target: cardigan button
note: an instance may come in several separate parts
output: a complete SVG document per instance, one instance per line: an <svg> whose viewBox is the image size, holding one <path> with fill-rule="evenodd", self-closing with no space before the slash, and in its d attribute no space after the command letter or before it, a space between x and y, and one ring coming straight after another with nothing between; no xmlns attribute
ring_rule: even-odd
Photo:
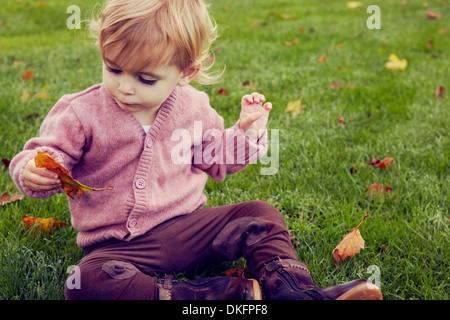
<svg viewBox="0 0 450 320"><path fill-rule="evenodd" d="M139 189L144 189L146 186L146 181L143 179L137 179L135 183L136 188Z"/></svg>
<svg viewBox="0 0 450 320"><path fill-rule="evenodd" d="M130 228L134 228L137 224L137 219L131 219L128 223L128 227Z"/></svg>
<svg viewBox="0 0 450 320"><path fill-rule="evenodd" d="M152 140L149 138L147 138L146 144L148 148L151 148L153 144Z"/></svg>

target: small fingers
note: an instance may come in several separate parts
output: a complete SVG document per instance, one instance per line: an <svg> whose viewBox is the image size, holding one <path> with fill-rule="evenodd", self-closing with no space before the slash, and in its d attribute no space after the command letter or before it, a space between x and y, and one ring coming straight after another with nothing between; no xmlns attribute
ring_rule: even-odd
<svg viewBox="0 0 450 320"><path fill-rule="evenodd" d="M28 187L34 191L39 192L51 191L52 190L57 189L61 186L59 184L55 185L47 184L49 185L43 185L34 183L30 181L26 181L25 183Z"/></svg>
<svg viewBox="0 0 450 320"><path fill-rule="evenodd" d="M253 92L251 95L255 104L256 102L257 104L265 102L265 98L264 95L260 94L256 92Z"/></svg>
<svg viewBox="0 0 450 320"><path fill-rule="evenodd" d="M255 104L253 103L259 104L265 102L265 98L264 95L260 94L256 92L254 92L250 95L245 95L243 98L243 100L249 104Z"/></svg>
<svg viewBox="0 0 450 320"><path fill-rule="evenodd" d="M268 102L264 104L263 107L266 111L270 111L272 108L273 107L272 103Z"/></svg>
<svg viewBox="0 0 450 320"><path fill-rule="evenodd" d="M34 191L40 192L47 191L59 188L61 186L61 182L58 175L45 168L38 168L33 164L35 163L30 161L27 165L24 171L23 176L24 182L28 187Z"/></svg>
<svg viewBox="0 0 450 320"><path fill-rule="evenodd" d="M57 178L50 178L39 175L34 174L30 174L26 176L24 176L24 178L25 184L34 186L49 186L53 188L57 187L61 185L61 181Z"/></svg>
<svg viewBox="0 0 450 320"><path fill-rule="evenodd" d="M37 169L33 172L36 174L40 175L40 176L55 180L58 180L59 176L55 173L45 168L35 168Z"/></svg>
<svg viewBox="0 0 450 320"><path fill-rule="evenodd" d="M252 104L253 102L253 97L250 95L246 95L242 98L243 102L249 103L247 104Z"/></svg>
<svg viewBox="0 0 450 320"><path fill-rule="evenodd" d="M37 167L33 158L27 164L23 175L27 175L32 174L41 176L54 179L58 179L58 175L55 173L47 169L48 168Z"/></svg>

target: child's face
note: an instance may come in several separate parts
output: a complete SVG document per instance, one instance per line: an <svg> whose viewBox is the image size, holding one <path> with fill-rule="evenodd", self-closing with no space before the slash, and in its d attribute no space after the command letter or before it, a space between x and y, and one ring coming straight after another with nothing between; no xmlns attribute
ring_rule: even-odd
<svg viewBox="0 0 450 320"><path fill-rule="evenodd" d="M114 64L114 62L105 58L103 65L103 84L108 92L122 109L136 114L146 112L156 112L163 102L166 100L177 85L185 85L183 74L176 66L169 65L150 70L146 68L137 72L130 72L122 70L120 66Z"/></svg>

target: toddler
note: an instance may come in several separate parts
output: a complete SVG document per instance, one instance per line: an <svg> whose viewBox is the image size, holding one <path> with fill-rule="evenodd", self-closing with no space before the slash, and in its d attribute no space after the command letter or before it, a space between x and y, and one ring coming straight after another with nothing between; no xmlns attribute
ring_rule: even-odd
<svg viewBox="0 0 450 320"><path fill-rule="evenodd" d="M214 83L218 78L209 74L205 62L216 34L216 29L202 0L111 0L106 3L100 19L90 24L96 34L103 61L103 82L78 93L64 95L55 105L42 123L39 136L28 141L22 151L10 163L10 173L18 188L26 195L33 198L46 198L63 191L58 176L44 168L37 168L33 160L38 152L47 152L84 184L94 187L114 186L113 191L87 192L79 198L68 198L73 226L78 232L77 243L84 251L85 255L77 267L81 283L75 287L68 276L65 289L66 299L245 299L340 299L381 298L380 290L365 280L358 280L328 288L319 288L314 283L305 264L298 260L281 214L269 203L254 201L217 207L205 207L207 197L202 193L208 176L220 181L244 168L266 153L268 144L266 126L272 105L258 92L242 97L239 120L230 128L224 130L224 121L210 105L207 95L189 85L194 79L202 84ZM213 264L241 258L246 258L251 279L233 278L221 276L184 281L174 279L172 274L182 272L188 279Z"/></svg>

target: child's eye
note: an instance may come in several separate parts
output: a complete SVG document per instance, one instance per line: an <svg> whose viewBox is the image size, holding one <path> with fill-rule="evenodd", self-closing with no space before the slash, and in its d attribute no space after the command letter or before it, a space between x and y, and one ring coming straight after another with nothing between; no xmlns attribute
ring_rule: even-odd
<svg viewBox="0 0 450 320"><path fill-rule="evenodd" d="M139 77L139 81L140 81L144 84L146 85L150 85L151 86L156 84L157 80L148 80L141 77Z"/></svg>
<svg viewBox="0 0 450 320"><path fill-rule="evenodd" d="M107 67L109 72L116 74L120 74L121 72L122 71L118 69L114 69L110 67Z"/></svg>

